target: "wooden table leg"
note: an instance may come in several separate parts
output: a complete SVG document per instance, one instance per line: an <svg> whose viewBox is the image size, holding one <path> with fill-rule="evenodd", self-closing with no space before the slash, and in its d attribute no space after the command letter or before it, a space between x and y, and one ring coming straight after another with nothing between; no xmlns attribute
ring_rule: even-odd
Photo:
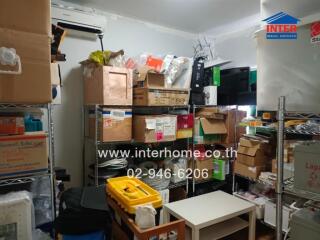
<svg viewBox="0 0 320 240"><path fill-rule="evenodd" d="M164 205L162 210L163 212L163 221L164 225L165 223L169 223L170 221L170 215L166 207Z"/></svg>
<svg viewBox="0 0 320 240"><path fill-rule="evenodd" d="M193 227L192 230L192 240L200 240L200 233L199 229L197 229Z"/></svg>
<svg viewBox="0 0 320 240"><path fill-rule="evenodd" d="M256 214L255 210L253 210L249 212L249 238L247 239L251 240L255 240L256 226Z"/></svg>

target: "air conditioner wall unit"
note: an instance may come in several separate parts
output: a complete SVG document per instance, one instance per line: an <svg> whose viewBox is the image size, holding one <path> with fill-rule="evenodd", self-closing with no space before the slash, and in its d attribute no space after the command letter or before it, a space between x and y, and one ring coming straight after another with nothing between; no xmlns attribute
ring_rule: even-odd
<svg viewBox="0 0 320 240"><path fill-rule="evenodd" d="M93 13L70 8L63 7L52 5L52 23L67 29L71 29L84 32L98 34L103 32L106 25L106 17L99 15Z"/></svg>

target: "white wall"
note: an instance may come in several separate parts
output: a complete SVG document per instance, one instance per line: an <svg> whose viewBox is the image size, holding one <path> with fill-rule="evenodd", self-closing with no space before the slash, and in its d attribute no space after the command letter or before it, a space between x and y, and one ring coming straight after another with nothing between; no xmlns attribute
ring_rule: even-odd
<svg viewBox="0 0 320 240"><path fill-rule="evenodd" d="M205 34L212 37L215 41L215 50L218 56L222 58L227 60L231 60L232 62L224 66L224 68L239 67L248 66L252 67L256 67L256 41L254 38L254 32L259 28L260 22L260 13L259 13L246 17L238 21L209 30Z"/></svg>
<svg viewBox="0 0 320 240"><path fill-rule="evenodd" d="M228 33L228 34L216 38L215 46L218 56L224 59L231 60L232 62L224 66L224 68L238 67L242 67L247 66L255 68L257 64L256 55L256 41L254 37L254 33L258 28L258 26L254 26L247 28L240 31Z"/></svg>
<svg viewBox="0 0 320 240"><path fill-rule="evenodd" d="M71 185L79 187L82 183L82 140L83 136L82 127L83 118L82 114L83 100L83 95L82 76L79 62L86 59L91 51L100 49L100 44L98 40L91 40L79 37L74 37L68 36L64 41L60 50L67 55L67 61L61 64L61 68L63 80L62 97L62 105L55 107L54 112L55 136L55 147L56 165L66 168L71 175ZM180 56L192 56L193 52L193 35L191 34L146 23L132 19L126 18L104 13L108 21L104 39L104 48L116 51L120 49L124 49L126 55L133 56L143 52L147 52L157 54L164 54L171 53Z"/></svg>

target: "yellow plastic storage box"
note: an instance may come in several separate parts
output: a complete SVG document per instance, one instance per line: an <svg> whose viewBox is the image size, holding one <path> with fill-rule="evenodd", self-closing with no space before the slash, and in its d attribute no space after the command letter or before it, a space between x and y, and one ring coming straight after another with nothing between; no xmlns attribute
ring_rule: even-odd
<svg viewBox="0 0 320 240"><path fill-rule="evenodd" d="M126 211L131 214L135 214L136 208L138 205L152 204L154 208L158 208L162 206L162 200L159 192L155 190L137 178L124 176L125 177L120 177L108 179L107 182L106 189L109 196L116 200L121 207Z"/></svg>

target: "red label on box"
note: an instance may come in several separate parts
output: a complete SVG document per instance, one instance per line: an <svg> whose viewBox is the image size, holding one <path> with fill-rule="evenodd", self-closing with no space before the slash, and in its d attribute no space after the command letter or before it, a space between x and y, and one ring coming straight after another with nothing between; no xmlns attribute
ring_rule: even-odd
<svg viewBox="0 0 320 240"><path fill-rule="evenodd" d="M156 140L159 141L163 139L163 132L156 132Z"/></svg>

